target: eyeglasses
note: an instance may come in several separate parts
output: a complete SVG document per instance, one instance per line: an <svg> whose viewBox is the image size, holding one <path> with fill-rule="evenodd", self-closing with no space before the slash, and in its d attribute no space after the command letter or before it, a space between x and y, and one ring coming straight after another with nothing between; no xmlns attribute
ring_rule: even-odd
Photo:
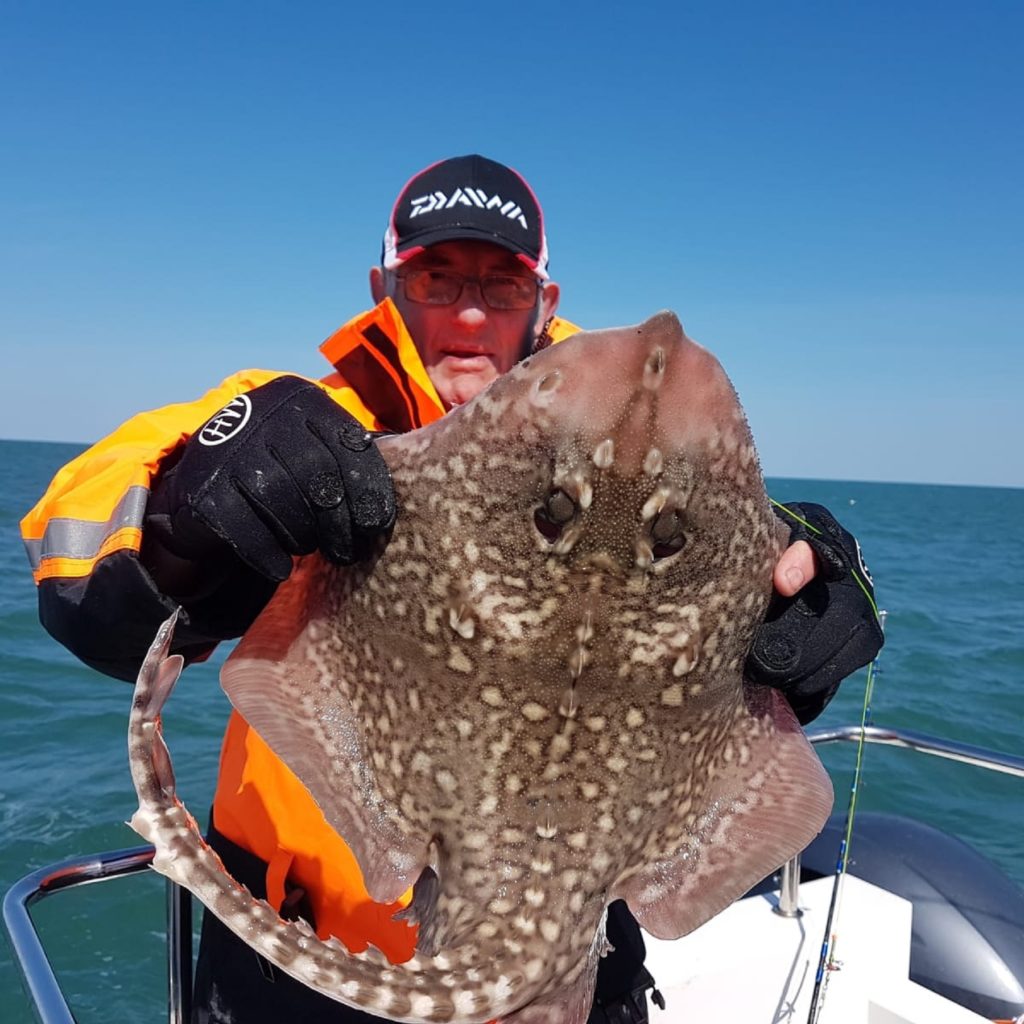
<svg viewBox="0 0 1024 1024"><path fill-rule="evenodd" d="M403 283L406 299L416 303L441 306L454 304L459 299L467 282L476 284L486 305L495 310L523 310L532 308L536 301L539 282L530 277L504 274L492 274L476 278L448 271L435 269L412 270L397 277Z"/></svg>

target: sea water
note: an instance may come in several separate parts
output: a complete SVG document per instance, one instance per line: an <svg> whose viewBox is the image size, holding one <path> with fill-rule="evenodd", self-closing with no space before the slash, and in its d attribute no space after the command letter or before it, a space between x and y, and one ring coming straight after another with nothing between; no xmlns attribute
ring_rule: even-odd
<svg viewBox="0 0 1024 1024"><path fill-rule="evenodd" d="M879 605L888 611L886 646L880 660L872 707L874 723L923 731L945 738L1020 755L1024 685L1024 490L800 480L769 480L769 491L778 501L806 500L824 503L860 540L876 582ZM126 724L132 687L85 668L45 633L38 623L34 587L16 525L60 466L81 449L67 445L0 441L0 889L32 870L68 857L140 844L124 823L137 806L127 767ZM164 883L149 871L133 878L60 893L40 903L32 913L79 1023L160 1019L165 1010ZM963 837L1024 886L1024 780L875 745L867 749L859 809L902 812ZM208 662L185 672L165 713L165 727L181 794L190 808L203 818L211 800L227 703L216 682L223 651ZM0 942L0 1021L25 1024L33 1019L6 946ZM850 678L815 727L859 722L866 672ZM845 743L821 751L836 784L837 809L844 809L856 749Z"/></svg>

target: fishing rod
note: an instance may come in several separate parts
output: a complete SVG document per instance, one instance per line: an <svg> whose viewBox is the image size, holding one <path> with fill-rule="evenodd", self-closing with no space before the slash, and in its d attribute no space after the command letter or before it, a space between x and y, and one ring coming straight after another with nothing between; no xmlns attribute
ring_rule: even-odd
<svg viewBox="0 0 1024 1024"><path fill-rule="evenodd" d="M881 653L881 649L868 666L856 759L843 833L839 847L831 897L825 924L823 939L811 999L807 1024L817 1024L824 1004L824 997L828 987L825 981L828 972L835 969L835 957L836 935L831 931L841 898L843 880L846 876L853 825L862 776L863 756L866 745L866 729L871 715L871 701ZM877 614L880 627L884 631L887 612L881 609Z"/></svg>

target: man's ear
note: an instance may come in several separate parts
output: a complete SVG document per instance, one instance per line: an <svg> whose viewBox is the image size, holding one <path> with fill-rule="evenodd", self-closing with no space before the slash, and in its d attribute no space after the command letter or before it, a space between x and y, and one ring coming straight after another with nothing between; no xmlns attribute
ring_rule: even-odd
<svg viewBox="0 0 1024 1024"><path fill-rule="evenodd" d="M547 322L556 312L560 297L560 288L557 283L550 281L542 287L540 304L536 329L538 335Z"/></svg>
<svg viewBox="0 0 1024 1024"><path fill-rule="evenodd" d="M383 268L375 265L370 268L369 275L369 279L371 294L374 304L379 304L387 295L387 283L385 274Z"/></svg>

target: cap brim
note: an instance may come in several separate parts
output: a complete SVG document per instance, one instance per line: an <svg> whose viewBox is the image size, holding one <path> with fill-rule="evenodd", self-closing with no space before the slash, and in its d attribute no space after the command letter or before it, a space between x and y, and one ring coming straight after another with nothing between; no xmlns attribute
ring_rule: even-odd
<svg viewBox="0 0 1024 1024"><path fill-rule="evenodd" d="M465 226L439 228L418 233L414 238L404 241L400 251L394 250L392 255L384 260L383 264L386 269L394 270L426 248L443 242L464 240L489 242L515 255L541 280L548 280L547 270L542 268L534 256L508 239L484 230L467 225Z"/></svg>

